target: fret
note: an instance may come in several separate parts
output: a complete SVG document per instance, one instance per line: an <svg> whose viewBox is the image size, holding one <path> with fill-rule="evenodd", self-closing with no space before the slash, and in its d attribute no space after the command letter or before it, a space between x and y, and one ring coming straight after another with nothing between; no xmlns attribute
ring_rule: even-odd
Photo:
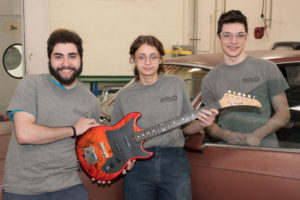
<svg viewBox="0 0 300 200"><path fill-rule="evenodd" d="M152 136L150 132L148 130L146 133L146 137L149 138L153 137Z"/></svg>

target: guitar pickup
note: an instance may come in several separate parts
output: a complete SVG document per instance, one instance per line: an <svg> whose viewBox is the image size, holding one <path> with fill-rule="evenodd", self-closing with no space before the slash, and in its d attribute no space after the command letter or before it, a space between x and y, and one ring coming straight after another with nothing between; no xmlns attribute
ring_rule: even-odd
<svg viewBox="0 0 300 200"><path fill-rule="evenodd" d="M107 160L108 156L108 155L105 147L103 142L101 142L100 145L101 148L104 156Z"/></svg>
<svg viewBox="0 0 300 200"><path fill-rule="evenodd" d="M85 158L90 165L97 163L98 163L98 161L94 148L91 146L87 147L84 150L84 154Z"/></svg>

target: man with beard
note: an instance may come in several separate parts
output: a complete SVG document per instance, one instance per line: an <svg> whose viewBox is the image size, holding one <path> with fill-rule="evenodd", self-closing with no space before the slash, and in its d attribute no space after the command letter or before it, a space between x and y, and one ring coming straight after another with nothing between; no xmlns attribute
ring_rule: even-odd
<svg viewBox="0 0 300 200"><path fill-rule="evenodd" d="M64 29L60 29L53 32L50 36L47 43L48 47L49 68L50 74L30 75L20 82L7 110L8 115L14 124L5 164L3 200L9 200L13 199L32 200L54 199L59 200L88 200L88 194L82 183L78 173L79 166L77 160L75 152L75 140L76 136L82 135L90 128L99 125L99 101L92 93L78 83L78 77L82 70L82 41L79 35L74 32Z"/></svg>

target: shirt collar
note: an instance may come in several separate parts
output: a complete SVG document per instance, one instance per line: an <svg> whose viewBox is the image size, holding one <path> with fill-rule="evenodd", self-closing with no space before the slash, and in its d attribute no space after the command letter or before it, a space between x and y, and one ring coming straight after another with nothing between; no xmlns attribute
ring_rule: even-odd
<svg viewBox="0 0 300 200"><path fill-rule="evenodd" d="M51 80L58 86L64 89L68 90L68 88L67 88L58 82L51 76ZM75 86L72 88L69 89L71 90L77 88L78 84L78 81Z"/></svg>

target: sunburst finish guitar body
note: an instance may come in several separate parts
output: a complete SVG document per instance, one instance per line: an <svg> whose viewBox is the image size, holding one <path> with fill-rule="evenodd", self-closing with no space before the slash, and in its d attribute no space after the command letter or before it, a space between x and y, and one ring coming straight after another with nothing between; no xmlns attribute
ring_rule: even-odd
<svg viewBox="0 0 300 200"><path fill-rule="evenodd" d="M100 181L109 181L117 177L125 168L130 160L139 159L149 159L154 153L146 151L143 147L143 142L154 137L162 134L176 127L178 127L197 118L198 114L201 110L214 108L219 109L234 106L250 106L261 107L261 104L255 99L249 96L228 92L217 102L208 106L202 107L184 115L166 121L149 128L142 129L138 127L136 123L141 114L137 112L133 112L128 114L118 123L112 126L100 126L89 129L86 133L78 137L76 141L76 153L82 167L90 176Z"/></svg>

